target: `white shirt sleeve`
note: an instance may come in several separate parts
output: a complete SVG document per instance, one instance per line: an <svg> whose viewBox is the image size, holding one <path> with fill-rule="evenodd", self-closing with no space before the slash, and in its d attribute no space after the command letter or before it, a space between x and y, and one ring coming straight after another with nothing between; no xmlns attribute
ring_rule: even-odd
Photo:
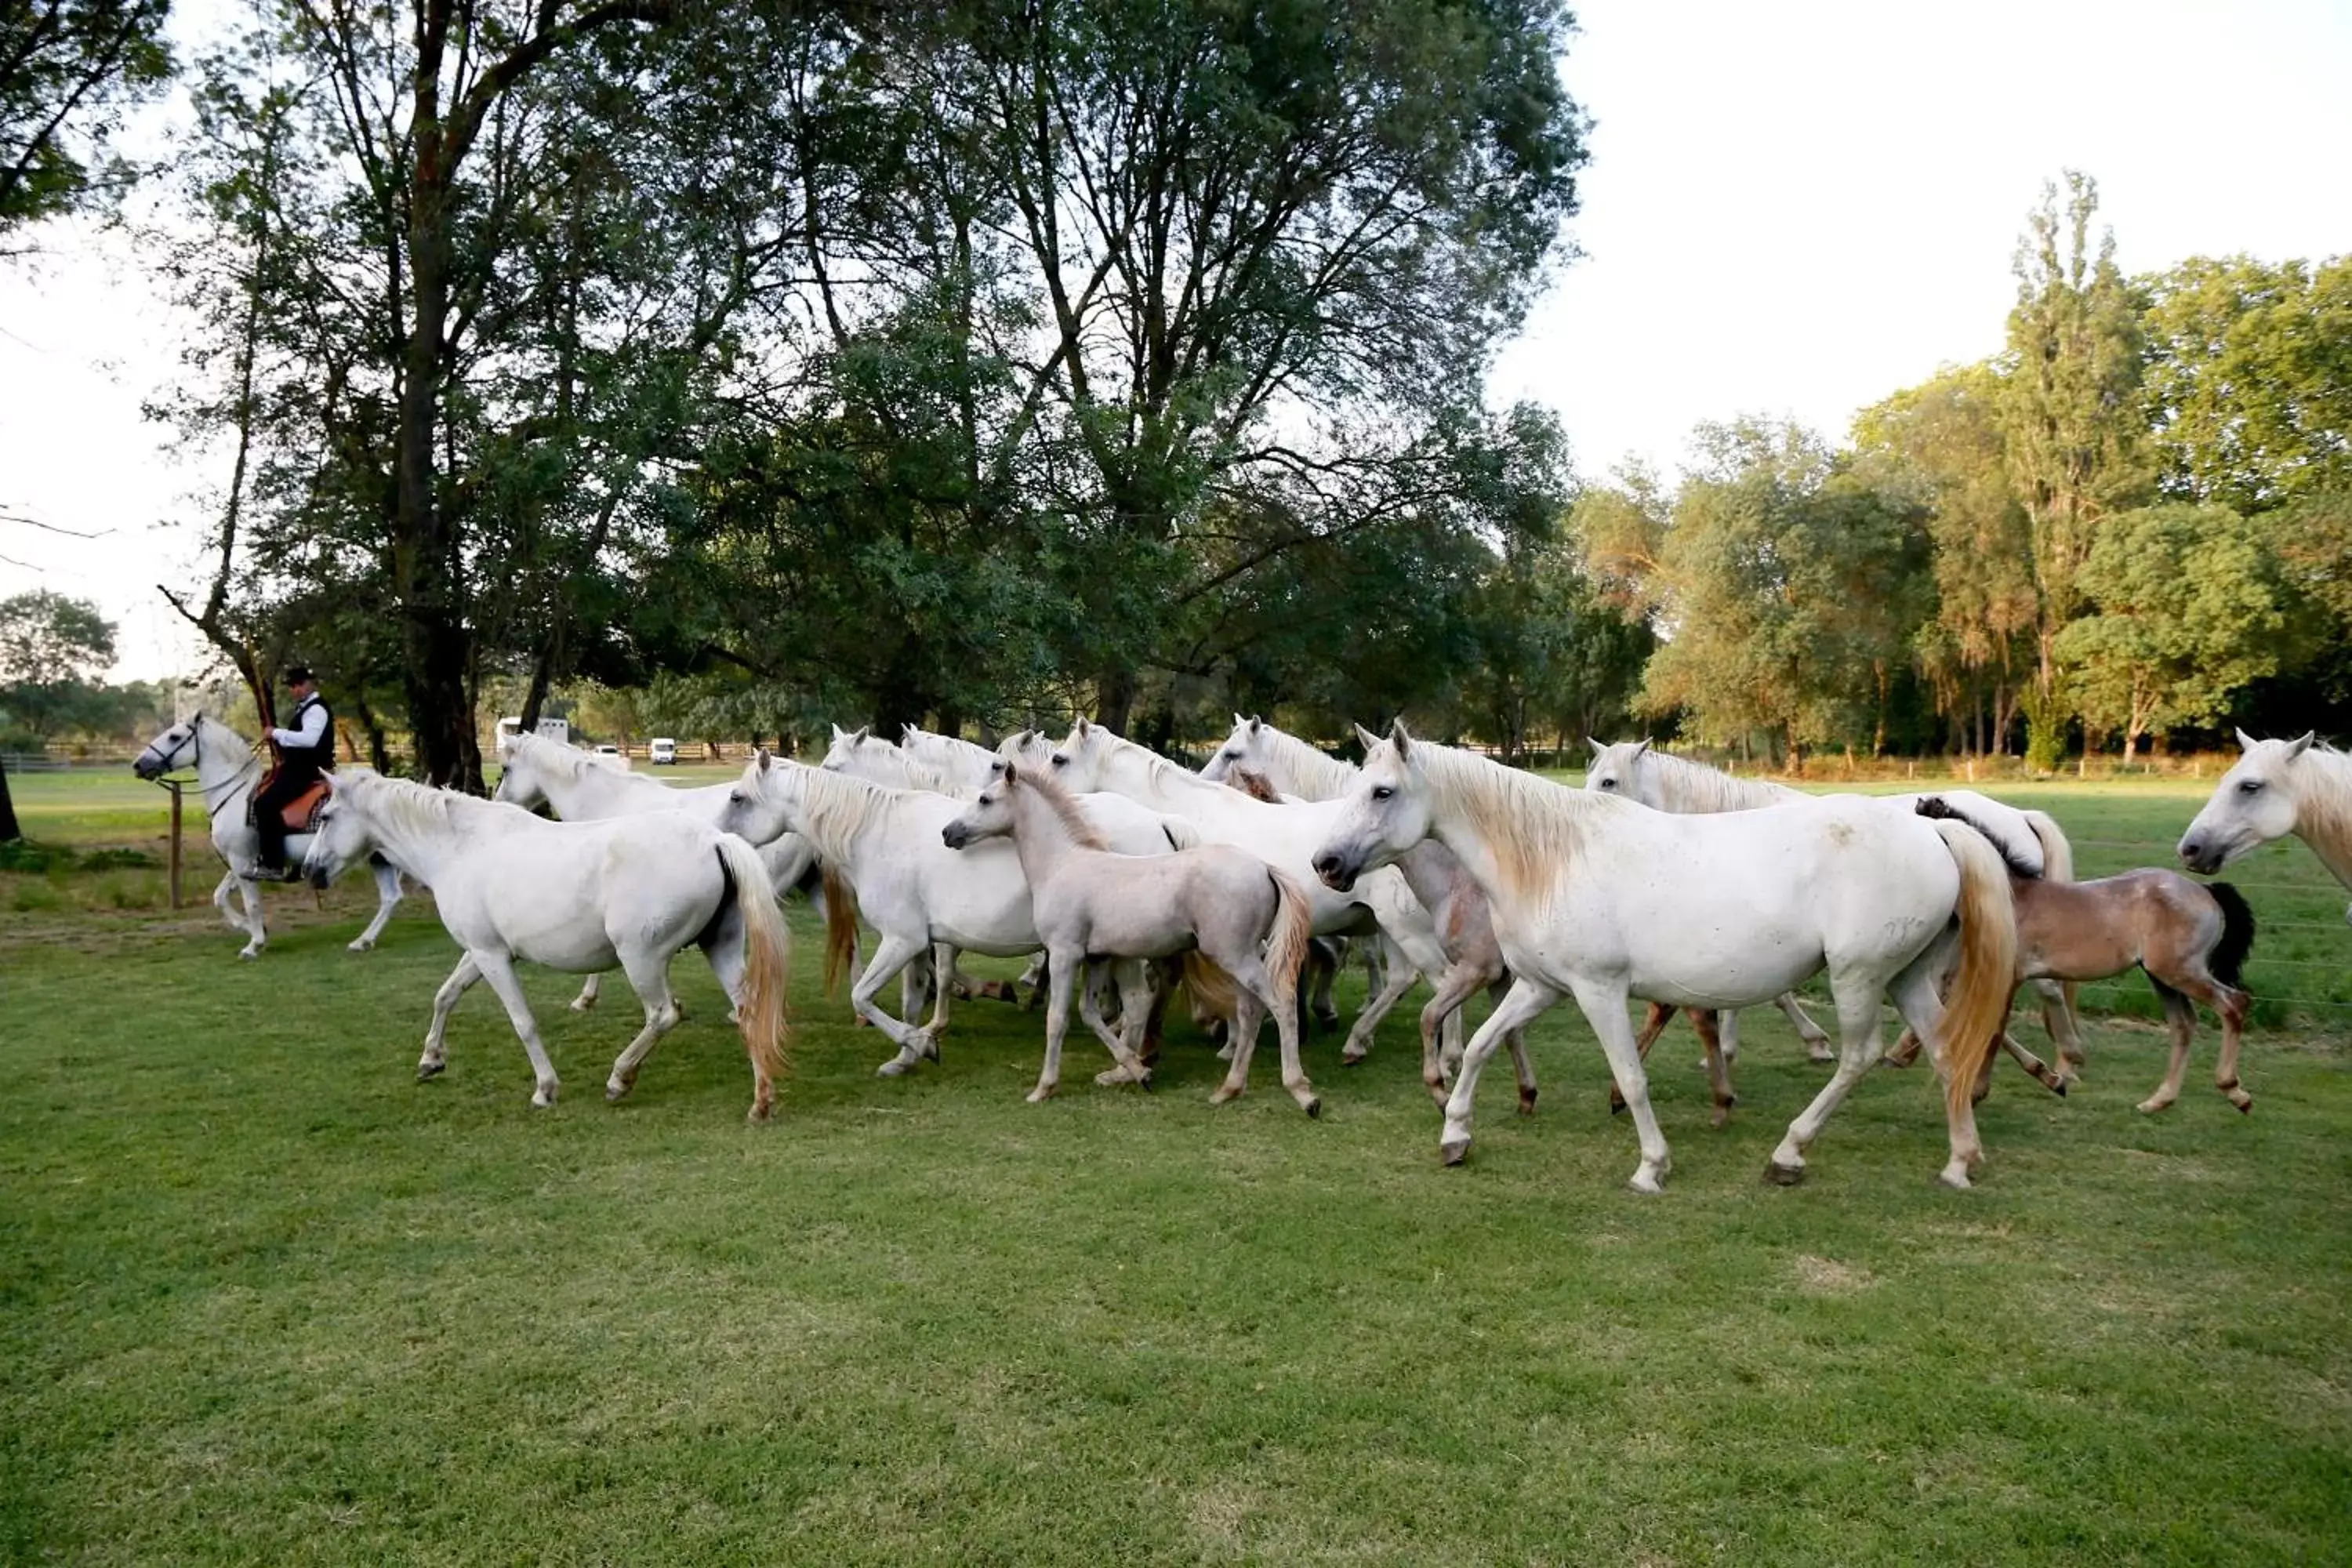
<svg viewBox="0 0 2352 1568"><path fill-rule="evenodd" d="M279 745L301 748L316 747L323 736L327 722L327 712L323 705L312 705L301 713L299 729L273 729L271 734Z"/></svg>

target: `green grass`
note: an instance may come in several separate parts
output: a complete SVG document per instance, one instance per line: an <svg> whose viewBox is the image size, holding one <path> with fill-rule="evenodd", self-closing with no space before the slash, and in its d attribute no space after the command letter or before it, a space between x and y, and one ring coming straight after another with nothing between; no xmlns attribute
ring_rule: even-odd
<svg viewBox="0 0 2352 1568"><path fill-rule="evenodd" d="M1179 1027L1154 1094L1093 1089L1096 1048L1075 1043L1063 1099L1030 1108L1039 1023L1002 1005L962 1005L942 1063L904 1081L872 1077L884 1047L814 987L815 933L795 915L798 1067L773 1127L744 1127L749 1079L706 965L677 965L691 1014L617 1108L597 1092L635 1012L618 986L596 1016L570 1015L565 976L527 975L566 1094L537 1113L520 1046L480 991L457 1014L446 1079L411 1079L431 993L455 954L420 898L364 957L341 951L373 900L365 883L273 899L271 952L248 965L209 910L115 910L89 888L149 872L0 876L0 888L64 888L55 907L0 917L0 1558L71 1562L1420 1563L2341 1562L2352 1553L2352 1161L2347 1039L2325 1014L2255 1035L2244 1070L2259 1106L2241 1118L2210 1089L2210 1030L2183 1102L2159 1120L2129 1109L2161 1076L2161 1037L2132 1020L2095 1023L2090 1082L2061 1102L2005 1070L1982 1118L1992 1164L1973 1194L1940 1190L1941 1122L1925 1069L1866 1079L1818 1144L1806 1186L1781 1191L1758 1179L1778 1133L1821 1081L1776 1017L1750 1017L1732 1125L1712 1132L1694 1044L1677 1030L1654 1058L1654 1091L1677 1163L1662 1199L1623 1191L1636 1154L1584 1024L1560 1008L1536 1026L1542 1113L1521 1121L1491 1079L1470 1165L1444 1171L1402 1016L1366 1067L1342 1071L1326 1037L1308 1054L1328 1110L1310 1123L1280 1094L1267 1042L1248 1098L1208 1107L1219 1064ZM2194 800L2132 784L2051 792L2079 838L2177 834ZM2279 877L2315 879L2301 851L2276 858Z"/></svg>

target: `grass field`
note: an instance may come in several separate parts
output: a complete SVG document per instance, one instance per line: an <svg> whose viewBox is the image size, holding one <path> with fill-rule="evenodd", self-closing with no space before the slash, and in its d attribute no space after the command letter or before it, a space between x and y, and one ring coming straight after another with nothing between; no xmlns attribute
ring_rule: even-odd
<svg viewBox="0 0 2352 1568"><path fill-rule="evenodd" d="M0 873L0 1557L26 1562L1460 1563L2341 1562L2352 1559L2352 996L2342 894L2296 846L2232 869L2266 924L2249 976L2273 1003L2244 1064L2257 1110L2240 1118L2211 1089L2209 1027L2181 1104L2159 1120L2131 1111L2161 1073L2161 1035L2132 1017L2094 1019L2090 1081L2063 1102L2004 1070L1982 1119L1992 1162L1975 1193L1941 1190L1942 1126L1925 1069L1866 1079L1816 1147L1804 1187L1759 1181L1769 1148L1820 1081L1777 1017L1750 1016L1732 1124L1716 1133L1687 1035L1661 1046L1652 1081L1676 1166L1663 1198L1624 1192L1636 1153L1584 1023L1557 1009L1535 1028L1542 1111L1522 1121L1491 1084L1470 1164L1444 1171L1402 1014L1365 1067L1342 1071L1328 1037L1309 1049L1326 1114L1310 1123L1281 1094L1266 1052L1242 1102L1207 1106L1220 1067L1189 1029L1172 1033L1158 1093L1094 1089L1080 1050L1057 1102L1024 1105L1040 1050L1035 1016L965 1004L938 1066L903 1081L871 1076L885 1049L815 987L814 931L795 913L797 1068L773 1127L744 1127L749 1076L701 961L677 966L691 1014L617 1108L596 1092L632 1024L623 994L576 1016L565 976L526 976L567 1090L552 1112L529 1108L530 1073L504 1017L478 992L457 1014L446 1079L411 1079L431 993L455 953L420 896L369 956L342 952L372 901L365 884L272 894L272 951L248 965L208 909L170 913L152 868ZM2059 815L2086 874L2163 859L2198 792L2130 784L2011 795ZM37 840L156 854L160 797L129 781L47 774L11 784Z"/></svg>

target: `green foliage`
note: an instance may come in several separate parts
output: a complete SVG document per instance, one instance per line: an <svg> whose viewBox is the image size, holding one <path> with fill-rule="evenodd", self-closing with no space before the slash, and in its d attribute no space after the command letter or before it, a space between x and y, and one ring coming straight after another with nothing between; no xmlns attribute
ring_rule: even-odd
<svg viewBox="0 0 2352 1568"><path fill-rule="evenodd" d="M64 214L119 189L128 172L108 157L107 142L128 108L160 90L172 73L172 59L163 35L170 0L14 0L0 8L0 239L31 221Z"/></svg>
<svg viewBox="0 0 2352 1568"><path fill-rule="evenodd" d="M2278 668L2284 619L2275 566L2260 528L2224 507L2173 504L2108 517L2078 579L2097 610L2063 628L2057 650L2086 724L2122 734L2127 758L2148 729L2209 721L2221 715L2233 691Z"/></svg>
<svg viewBox="0 0 2352 1568"><path fill-rule="evenodd" d="M1669 636L1647 667L1642 704L1654 714L1679 709L1702 738L1727 742L1761 730L1799 749L1879 734L1895 677L1920 614L1925 544L1920 509L1877 490L1839 461L1818 437L1795 426L1745 422L1700 429L1704 463L1677 490L1655 574Z"/></svg>
<svg viewBox="0 0 2352 1568"><path fill-rule="evenodd" d="M2352 256L2313 266L2300 260L2272 264L2238 257L2190 259L2136 285L2146 297L2147 386L2154 444L2167 493L2252 513L2319 493L2352 489Z"/></svg>

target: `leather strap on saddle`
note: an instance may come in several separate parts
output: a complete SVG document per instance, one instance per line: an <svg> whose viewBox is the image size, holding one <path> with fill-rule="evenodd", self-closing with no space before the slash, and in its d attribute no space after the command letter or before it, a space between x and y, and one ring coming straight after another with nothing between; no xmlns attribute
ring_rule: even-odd
<svg viewBox="0 0 2352 1568"><path fill-rule="evenodd" d="M283 807L279 816L288 834L306 834L312 831L316 815L328 798L331 785L321 777Z"/></svg>

